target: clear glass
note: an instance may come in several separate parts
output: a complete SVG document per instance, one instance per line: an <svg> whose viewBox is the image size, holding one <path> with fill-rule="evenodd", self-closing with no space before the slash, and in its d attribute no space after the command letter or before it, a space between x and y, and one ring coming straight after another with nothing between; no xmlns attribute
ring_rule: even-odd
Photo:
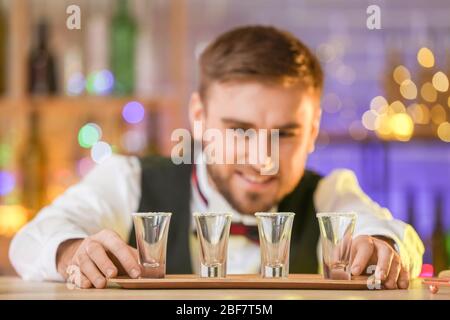
<svg viewBox="0 0 450 320"><path fill-rule="evenodd" d="M210 278L222 278L226 276L227 255L228 243L232 213L194 213L197 230L197 234L200 246L200 276Z"/></svg>
<svg viewBox="0 0 450 320"><path fill-rule="evenodd" d="M172 214L168 212L150 212L146 213L136 213L132 214L135 228L136 239L139 255L139 261L142 271L141 277L146 278L161 278L165 277L166 271L166 254L167 242L170 219Z"/></svg>
<svg viewBox="0 0 450 320"><path fill-rule="evenodd" d="M338 280L351 280L350 261L350 257L352 240L354 228L356 221L356 213L350 212L347 213L331 212L329 213L319 213L316 215L318 219L320 228L322 249L323 269L324 278Z"/></svg>
<svg viewBox="0 0 450 320"><path fill-rule="evenodd" d="M269 213L260 212L255 213L258 223L259 236L260 240L261 260L261 276L267 278L284 278L288 276L289 272L289 259L290 243L293 221L295 214L291 212L283 212Z"/></svg>

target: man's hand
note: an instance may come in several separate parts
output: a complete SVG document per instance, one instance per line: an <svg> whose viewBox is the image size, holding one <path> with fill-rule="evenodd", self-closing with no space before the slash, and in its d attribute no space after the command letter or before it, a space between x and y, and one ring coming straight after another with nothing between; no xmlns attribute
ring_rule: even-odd
<svg viewBox="0 0 450 320"><path fill-rule="evenodd" d="M409 270L402 265L400 256L394 249L387 239L382 239L382 237L358 236L353 241L351 255L353 257L351 267L351 271L353 275L359 275L365 272L366 268L370 265L376 265L375 274L375 278L382 281L385 288L390 289L407 289L409 285Z"/></svg>
<svg viewBox="0 0 450 320"><path fill-rule="evenodd" d="M78 266L81 272L81 278L78 285L82 288L89 288L93 286L96 288L104 288L106 285L106 279L113 277L125 272L133 278L139 277L141 272L138 262L136 249L129 246L114 232L109 230L102 230L102 231L87 238L83 239L67 240L58 247L56 263L58 272L66 279L68 275L66 271L68 267L73 265Z"/></svg>

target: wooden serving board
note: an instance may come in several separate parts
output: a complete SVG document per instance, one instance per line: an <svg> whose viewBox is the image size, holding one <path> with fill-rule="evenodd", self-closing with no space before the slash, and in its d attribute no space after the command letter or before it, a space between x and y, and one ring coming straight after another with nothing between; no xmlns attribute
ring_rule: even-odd
<svg viewBox="0 0 450 320"><path fill-rule="evenodd" d="M257 274L250 274L248 275L229 275L225 278L219 279L215 279L201 278L196 275L168 275L164 278L158 279L152 279L144 278L134 279L127 277L123 277L113 278L108 280L108 284L116 284L125 289L296 289L349 290L368 290L367 277L356 277L351 280L332 280L324 279L322 275L306 274L292 274L286 279L278 279L262 278Z"/></svg>

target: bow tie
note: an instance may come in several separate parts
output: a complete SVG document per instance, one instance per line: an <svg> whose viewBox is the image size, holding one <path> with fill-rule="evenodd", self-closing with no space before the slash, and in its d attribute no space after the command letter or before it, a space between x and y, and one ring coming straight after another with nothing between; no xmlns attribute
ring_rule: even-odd
<svg viewBox="0 0 450 320"><path fill-rule="evenodd" d="M258 227L254 226L246 225L242 223L231 223L230 230L230 235L234 235L238 236L238 235L247 237L251 241L259 245L259 238ZM205 206L208 206L208 201L200 188L196 171L196 167L194 164L192 172L192 181L199 195L201 200ZM197 237L197 232L194 230L194 232Z"/></svg>

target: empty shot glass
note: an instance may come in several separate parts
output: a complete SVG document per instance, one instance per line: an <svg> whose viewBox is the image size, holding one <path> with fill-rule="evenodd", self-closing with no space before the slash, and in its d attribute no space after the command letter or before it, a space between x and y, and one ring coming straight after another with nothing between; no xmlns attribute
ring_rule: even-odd
<svg viewBox="0 0 450 320"><path fill-rule="evenodd" d="M293 221L295 214L291 212L281 212L271 213L260 212L255 213L258 223L259 237L260 241L261 263L261 276L267 278L284 278L288 276L289 272L289 259L290 243Z"/></svg>
<svg viewBox="0 0 450 320"><path fill-rule="evenodd" d="M222 278L226 276L228 242L232 215L231 213L194 213L195 223L196 221L197 234L200 247L200 276L210 278Z"/></svg>
<svg viewBox="0 0 450 320"><path fill-rule="evenodd" d="M356 213L350 212L347 213L331 212L329 213L318 213L317 216L319 223L321 237L323 272L324 278L338 280L351 280L350 262L350 257L353 233L357 217Z"/></svg>
<svg viewBox="0 0 450 320"><path fill-rule="evenodd" d="M138 256L139 263L142 271L141 276L143 278L164 278L166 273L166 253L168 233L171 215L173 215L169 212L148 212L144 213L132 213L135 229L137 246L139 255Z"/></svg>

